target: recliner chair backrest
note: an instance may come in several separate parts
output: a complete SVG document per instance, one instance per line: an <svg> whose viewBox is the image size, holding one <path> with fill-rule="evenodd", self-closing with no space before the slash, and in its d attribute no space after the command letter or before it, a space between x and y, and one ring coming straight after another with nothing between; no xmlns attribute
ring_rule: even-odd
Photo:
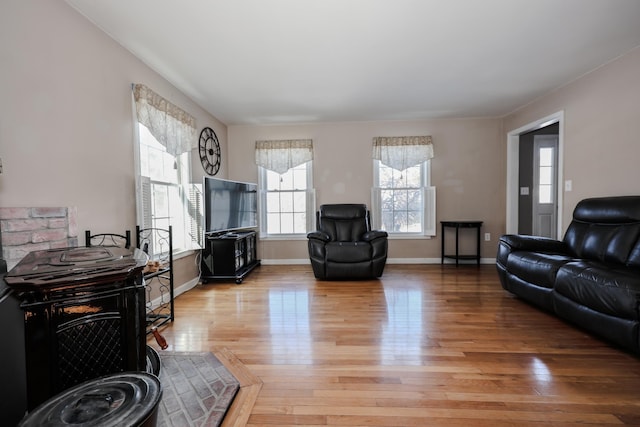
<svg viewBox="0 0 640 427"><path fill-rule="evenodd" d="M363 234L370 230L369 215L366 205L362 204L327 204L321 205L317 217L317 229L328 233L332 241L358 241Z"/></svg>
<svg viewBox="0 0 640 427"><path fill-rule="evenodd" d="M571 249L577 257L591 259L609 263L614 263L632 265L640 267L640 196L622 196L585 199L579 202L574 210L573 219L566 232L563 240Z"/></svg>

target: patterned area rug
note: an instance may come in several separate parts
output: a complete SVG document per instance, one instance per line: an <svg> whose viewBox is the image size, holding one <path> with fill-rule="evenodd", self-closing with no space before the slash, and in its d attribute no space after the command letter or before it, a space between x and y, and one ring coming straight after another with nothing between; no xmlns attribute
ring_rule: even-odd
<svg viewBox="0 0 640 427"><path fill-rule="evenodd" d="M163 396L158 408L158 414L157 427L190 427L219 426L232 402L239 388L239 383L236 379L212 353L170 352L162 352L160 356L161 368L159 377L163 388Z"/></svg>

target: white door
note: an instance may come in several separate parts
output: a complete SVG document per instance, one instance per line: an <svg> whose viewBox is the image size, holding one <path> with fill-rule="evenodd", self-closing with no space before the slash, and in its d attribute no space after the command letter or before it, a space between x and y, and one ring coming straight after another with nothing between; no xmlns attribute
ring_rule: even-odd
<svg viewBox="0 0 640 427"><path fill-rule="evenodd" d="M534 138L534 175L533 179L534 183L533 200L533 235L548 237L553 238L557 238L557 181L558 135L536 135Z"/></svg>

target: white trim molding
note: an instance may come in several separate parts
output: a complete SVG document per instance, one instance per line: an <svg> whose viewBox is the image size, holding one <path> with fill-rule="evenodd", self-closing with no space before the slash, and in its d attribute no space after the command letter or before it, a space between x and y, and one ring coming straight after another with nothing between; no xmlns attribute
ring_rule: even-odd
<svg viewBox="0 0 640 427"><path fill-rule="evenodd" d="M387 264L391 265L414 264L441 264L441 257L436 258L387 258ZM260 264L267 265L301 265L310 264L310 259L262 259ZM495 258L481 258L481 264L495 264L496 260ZM476 260L470 261L464 261L459 261L459 265L466 264L475 264ZM455 263L455 261L445 259L445 264Z"/></svg>
<svg viewBox="0 0 640 427"><path fill-rule="evenodd" d="M180 295L188 291L197 286L200 281L200 277L196 277L174 289L174 300ZM158 297L151 301L150 302L150 308L153 309L159 308L158 307L163 304L166 304L166 301L162 301L162 297Z"/></svg>
<svg viewBox="0 0 640 427"><path fill-rule="evenodd" d="M507 133L507 165L506 188L506 234L518 234L518 228L519 162L519 143L520 135L548 126L555 123L559 123L558 148L558 155L557 178L558 182L557 203L557 236L563 235L563 226L562 222L563 214L563 187L564 177L563 172L564 158L563 154L564 150L564 111L560 111L525 125L519 128L512 130Z"/></svg>

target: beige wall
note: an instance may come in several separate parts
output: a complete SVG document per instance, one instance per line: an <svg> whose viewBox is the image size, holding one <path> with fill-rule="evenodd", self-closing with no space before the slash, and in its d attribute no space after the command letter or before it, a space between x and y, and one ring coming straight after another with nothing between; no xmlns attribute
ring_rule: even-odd
<svg viewBox="0 0 640 427"><path fill-rule="evenodd" d="M514 130L559 111L564 111L564 180L572 180L572 191L564 192L563 223L564 228L570 223L572 211L579 200L589 197L640 194L640 168L638 164L640 157L640 47L628 54L549 94L504 118L505 133ZM562 184L560 190L565 191Z"/></svg>
<svg viewBox="0 0 640 427"><path fill-rule="evenodd" d="M354 122L277 126L229 126L229 177L234 179L257 182L257 172L253 154L256 140L267 139L312 138L314 146L314 186L316 190L317 204L350 202L370 204L373 175L372 164L372 138L376 136L433 135L435 157L432 162L432 183L436 188L437 220L471 219L485 221L483 232L490 232L493 240L482 243L482 253L484 258L495 258L495 241L504 226L505 219L504 208L505 155L501 135L501 123L499 119L462 119L454 120ZM440 230L435 239L394 240L390 242L389 257L396 261L414 262L418 260L440 259ZM269 260L301 260L308 259L306 239L295 241L260 241L259 257Z"/></svg>
<svg viewBox="0 0 640 427"><path fill-rule="evenodd" d="M3 0L0 4L0 152L4 170L0 178L0 206L7 207L72 206L77 208L77 225L80 235L86 228L98 232L122 232L126 229L135 230L134 142L131 97L131 83L143 83L196 117L198 129L208 125L215 129L226 152L226 127L181 93L173 86L62 1L38 0ZM197 168L201 169L198 158L194 156Z"/></svg>
<svg viewBox="0 0 640 427"><path fill-rule="evenodd" d="M258 181L253 152L255 139L286 138L313 138L315 157L314 175L318 204L334 202L361 202L369 204L372 179L371 140L374 136L429 134L433 136L436 156L433 162L432 181L437 190L437 220L476 219L485 221L483 232L491 232L492 240L482 244L483 257L494 258L497 238L505 229L506 133L558 111L564 111L564 178L573 180L573 191L564 195L565 225L577 200L591 196L638 193L640 146L640 48L501 119L478 119L336 123L278 126L238 126L226 127L67 5L57 0L5 0L0 5L0 154L5 169L0 178L0 203L1 207L41 206L76 206L79 230L113 231L135 228L134 150L130 84L142 82L195 116L198 129L211 125L221 141L223 161L219 176L248 181ZM440 254L440 235L431 240L391 240L390 255L395 260L437 259ZM305 240L261 242L260 255L262 259L303 260L307 257ZM201 182L203 174L196 151L193 157L193 182Z"/></svg>

